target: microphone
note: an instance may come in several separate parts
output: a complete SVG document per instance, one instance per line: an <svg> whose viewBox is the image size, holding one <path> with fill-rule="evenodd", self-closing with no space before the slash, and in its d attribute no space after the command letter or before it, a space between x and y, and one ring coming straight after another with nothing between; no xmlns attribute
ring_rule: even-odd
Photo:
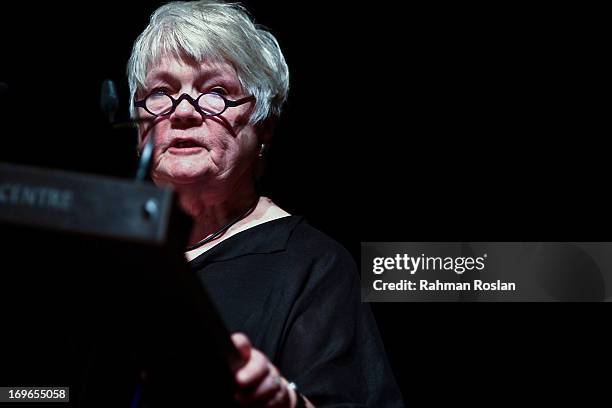
<svg viewBox="0 0 612 408"><path fill-rule="evenodd" d="M115 114L118 108L119 104L119 100L117 91L114 83L111 79L107 79L102 82L101 90L100 107L102 111L106 116L110 125L113 123L115 118Z"/></svg>
<svg viewBox="0 0 612 408"><path fill-rule="evenodd" d="M119 101L117 90L113 80L107 79L103 81L101 88L100 107L107 118L109 123L114 130L126 128L135 128L138 123L151 122L152 118L138 118L119 123L115 123L115 115L118 109ZM138 181L145 181L149 175L152 159L154 147L154 131L140 153L135 179Z"/></svg>
<svg viewBox="0 0 612 408"><path fill-rule="evenodd" d="M150 175L150 171L152 163L154 148L155 137L155 133L156 132L152 131L140 154L135 177L136 181L146 181Z"/></svg>

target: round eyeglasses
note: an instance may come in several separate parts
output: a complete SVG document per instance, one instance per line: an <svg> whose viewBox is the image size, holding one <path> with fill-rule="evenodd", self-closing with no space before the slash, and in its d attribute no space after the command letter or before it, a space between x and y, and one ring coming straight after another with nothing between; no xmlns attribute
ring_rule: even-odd
<svg viewBox="0 0 612 408"><path fill-rule="evenodd" d="M230 100L219 94L214 92L204 93L194 99L189 95L184 93L176 99L164 92L158 91L150 94L142 100L134 102L134 106L143 108L152 115L157 116L166 116L172 114L180 103L185 99L201 114L207 116L216 116L221 114L230 107L235 107L256 99L253 95L235 101Z"/></svg>

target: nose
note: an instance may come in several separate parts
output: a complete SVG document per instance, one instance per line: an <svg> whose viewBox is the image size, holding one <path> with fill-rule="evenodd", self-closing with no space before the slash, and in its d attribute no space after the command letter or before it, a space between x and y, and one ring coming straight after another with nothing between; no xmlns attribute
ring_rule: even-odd
<svg viewBox="0 0 612 408"><path fill-rule="evenodd" d="M192 123L196 124L202 122L202 116L195 108L192 104L191 101L186 98L182 97L174 111L170 116L170 120L177 123Z"/></svg>

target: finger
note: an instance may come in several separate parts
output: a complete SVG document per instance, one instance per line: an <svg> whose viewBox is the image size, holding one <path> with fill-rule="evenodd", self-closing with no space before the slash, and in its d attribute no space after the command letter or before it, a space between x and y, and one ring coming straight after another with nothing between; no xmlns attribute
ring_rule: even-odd
<svg viewBox="0 0 612 408"><path fill-rule="evenodd" d="M282 383L280 377L276 375L268 375L260 382L252 392L245 393L237 392L236 399L241 403L247 405L256 404L258 405L267 403L268 401L273 400L282 389Z"/></svg>
<svg viewBox="0 0 612 408"><path fill-rule="evenodd" d="M234 345L240 354L244 362L248 362L251 356L251 351L252 347L250 342L248 338L245 334L241 333L235 333L231 335L232 342L233 340Z"/></svg>
<svg viewBox="0 0 612 408"><path fill-rule="evenodd" d="M289 391L286 385L286 382L283 378L283 383L278 391L275 396L267 401L263 406L263 408L276 408L285 407L289 406L290 400Z"/></svg>
<svg viewBox="0 0 612 408"><path fill-rule="evenodd" d="M236 381L239 387L242 388L256 387L270 372L271 365L269 364L266 356L257 349L251 349L251 357L245 365L236 372Z"/></svg>

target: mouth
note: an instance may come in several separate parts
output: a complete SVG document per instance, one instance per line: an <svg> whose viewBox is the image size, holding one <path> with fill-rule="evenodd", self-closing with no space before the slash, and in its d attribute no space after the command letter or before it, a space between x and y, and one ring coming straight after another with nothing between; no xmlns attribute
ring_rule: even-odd
<svg viewBox="0 0 612 408"><path fill-rule="evenodd" d="M204 148L203 146L193 139L176 139L169 145L168 152L175 154L192 154L201 152Z"/></svg>

